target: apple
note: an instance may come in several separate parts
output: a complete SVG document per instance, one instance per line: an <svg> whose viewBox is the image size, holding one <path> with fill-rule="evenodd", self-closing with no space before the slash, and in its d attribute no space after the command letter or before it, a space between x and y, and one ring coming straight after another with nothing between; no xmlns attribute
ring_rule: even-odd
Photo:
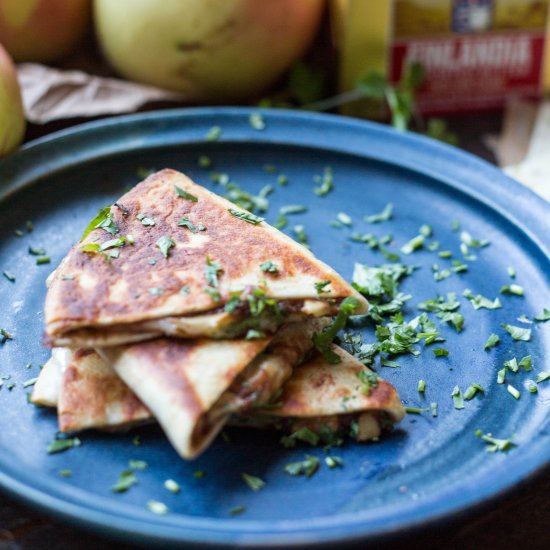
<svg viewBox="0 0 550 550"><path fill-rule="evenodd" d="M264 90L280 76L290 64L302 55L317 31L324 5L322 0L94 0L94 19L99 42L109 62L120 74L129 79L181 92L191 101L215 102L246 99Z"/></svg>
<svg viewBox="0 0 550 550"><path fill-rule="evenodd" d="M0 0L0 41L17 62L41 62L46 63L54 61L68 55L75 47L87 29L90 20L91 10L90 0Z"/></svg>
<svg viewBox="0 0 550 550"><path fill-rule="evenodd" d="M0 157L5 155L11 152L19 146L23 139L25 131L26 124L20 90L16 71L13 63L10 57L4 48L0 44Z"/></svg>

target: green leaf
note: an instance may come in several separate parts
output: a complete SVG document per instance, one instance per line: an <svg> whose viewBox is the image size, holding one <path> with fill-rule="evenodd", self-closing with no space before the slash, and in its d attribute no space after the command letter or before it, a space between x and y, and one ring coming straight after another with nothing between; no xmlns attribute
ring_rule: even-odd
<svg viewBox="0 0 550 550"><path fill-rule="evenodd" d="M303 427L293 432L290 436L283 436L279 442L286 448L294 448L297 441L301 441L309 444L312 446L316 446L320 440L320 436L307 427Z"/></svg>
<svg viewBox="0 0 550 550"><path fill-rule="evenodd" d="M492 333L489 337L484 347L485 350L488 351L493 347L494 347L500 343L500 340L499 336L494 333Z"/></svg>
<svg viewBox="0 0 550 550"><path fill-rule="evenodd" d="M247 212L236 210L231 208L227 210L234 216L253 225L257 225L263 222L264 218L259 217L253 214Z"/></svg>
<svg viewBox="0 0 550 550"><path fill-rule="evenodd" d="M537 374L536 382L537 384L542 382L550 380L550 372L547 372L543 371Z"/></svg>
<svg viewBox="0 0 550 550"><path fill-rule="evenodd" d="M516 446L512 441L512 437L505 439L498 439L493 437L491 433L484 434L478 429L475 433L476 436L480 438L488 444L486 447L487 452L505 452Z"/></svg>
<svg viewBox="0 0 550 550"><path fill-rule="evenodd" d="M264 130L266 127L265 121L263 117L260 113L252 113L249 117L249 123L252 128L259 131Z"/></svg>
<svg viewBox="0 0 550 550"><path fill-rule="evenodd" d="M80 446L81 442L79 438L76 437L72 438L57 438L53 441L48 444L46 449L48 454L52 454L62 452L72 448Z"/></svg>
<svg viewBox="0 0 550 550"><path fill-rule="evenodd" d="M266 261L260 264L260 268L263 272L277 274L278 272L278 268L276 264L271 260L266 260Z"/></svg>
<svg viewBox="0 0 550 550"><path fill-rule="evenodd" d="M219 284L218 276L223 271L223 267L219 264L213 261L207 256L206 261L205 272L207 283L210 287L217 288Z"/></svg>
<svg viewBox="0 0 550 550"><path fill-rule="evenodd" d="M471 303L473 307L477 310L483 308L492 310L497 309L503 307L498 297L493 301L485 297L480 294L474 295L470 289L464 289L463 296L467 298Z"/></svg>
<svg viewBox="0 0 550 550"><path fill-rule="evenodd" d="M166 479L163 485L166 489L172 493L175 494L179 493L181 491L181 487L180 486L177 482L172 479Z"/></svg>
<svg viewBox="0 0 550 550"><path fill-rule="evenodd" d="M314 283L314 286L318 295L320 295L324 293L330 292L330 290L325 290L326 287L331 284L331 280L322 280L324 281L319 281Z"/></svg>
<svg viewBox="0 0 550 550"><path fill-rule="evenodd" d="M507 386L507 391L517 400L519 400L521 395L519 391L513 386L509 384Z"/></svg>
<svg viewBox="0 0 550 550"><path fill-rule="evenodd" d="M183 217L178 220L177 225L182 227L186 227L188 229L193 233L197 233L201 231L205 231L206 227L202 224L200 223L195 226L188 218L184 217Z"/></svg>
<svg viewBox="0 0 550 550"><path fill-rule="evenodd" d="M164 258L168 258L170 249L176 246L175 242L170 236L164 235L158 239L155 244L160 250Z"/></svg>
<svg viewBox="0 0 550 550"><path fill-rule="evenodd" d="M146 216L146 215L142 213L138 213L135 218L141 221L142 225L147 226L155 226L156 222L154 218L152 217Z"/></svg>
<svg viewBox="0 0 550 550"><path fill-rule="evenodd" d="M309 249L310 247L309 248L308 238L303 225L296 225L293 227L293 231L296 237L296 240L303 246Z"/></svg>
<svg viewBox="0 0 550 550"><path fill-rule="evenodd" d="M458 385L456 386L455 386L451 394L453 398L453 400L454 408L458 410L463 409L464 409L464 401L462 393Z"/></svg>
<svg viewBox="0 0 550 550"><path fill-rule="evenodd" d="M531 355L527 355L521 359L519 363L519 367L523 368L526 372L528 372L532 370L532 359Z"/></svg>
<svg viewBox="0 0 550 550"><path fill-rule="evenodd" d="M520 285L514 284L509 284L511 285L506 285L501 288L501 293L504 294L509 294L519 296L524 296L524 289Z"/></svg>
<svg viewBox="0 0 550 550"><path fill-rule="evenodd" d="M328 166L324 168L322 176L318 175L314 176L314 182L318 184L318 186L314 188L314 192L317 196L322 197L326 196L329 192L333 190L334 186L332 167Z"/></svg>
<svg viewBox="0 0 550 550"><path fill-rule="evenodd" d="M89 223L85 229L81 237L80 242L82 242L91 231L101 226L104 229L112 233L112 234L116 233L118 229L112 221L110 211L110 206L106 206L108 207L101 208L98 213ZM108 224L106 226L102 226L102 224L106 223Z"/></svg>
<svg viewBox="0 0 550 550"><path fill-rule="evenodd" d="M195 203L198 202L198 198L190 193L184 190L177 186L174 186L174 189L178 197L188 200Z"/></svg>
<svg viewBox="0 0 550 550"><path fill-rule="evenodd" d="M542 313L535 316L534 320L538 322L545 322L549 320L550 320L550 310L545 308L544 308Z"/></svg>
<svg viewBox="0 0 550 550"><path fill-rule="evenodd" d="M319 459L317 457L309 455L305 455L305 459L302 461L290 463L285 466L285 472L289 474L294 476L305 475L306 477L310 477L318 470L320 463Z"/></svg>
<svg viewBox="0 0 550 550"><path fill-rule="evenodd" d="M265 486L265 482L261 478L253 476L243 472L241 475L242 478L249 487L255 492L261 490Z"/></svg>
<svg viewBox="0 0 550 550"><path fill-rule="evenodd" d="M381 212L371 215L367 216L364 218L367 223L373 224L382 222L387 221L391 219L393 214L393 203L388 203Z"/></svg>
<svg viewBox="0 0 550 550"><path fill-rule="evenodd" d="M159 515L165 515L169 513L169 508L163 503L159 501L152 500L148 500L147 505L148 509L153 513Z"/></svg>
<svg viewBox="0 0 550 550"><path fill-rule="evenodd" d="M344 462L342 458L337 456L327 456L326 455L325 460L326 465L330 468L343 467Z"/></svg>
<svg viewBox="0 0 550 550"><path fill-rule="evenodd" d="M423 235L418 235L413 238L401 247L401 253L408 255L419 249L423 247L426 237Z"/></svg>
<svg viewBox="0 0 550 550"><path fill-rule="evenodd" d="M210 129L206 134L204 138L205 140L210 142L219 140L222 134L222 128L218 126L214 126L210 128Z"/></svg>
<svg viewBox="0 0 550 550"><path fill-rule="evenodd" d="M448 357L449 353L449 351L443 348L435 348L432 350L436 358L437 357Z"/></svg>
<svg viewBox="0 0 550 550"><path fill-rule="evenodd" d="M290 204L292 205L286 205L280 208L279 213L285 216L288 215L299 214L304 213L308 211L308 207L301 205Z"/></svg>
<svg viewBox="0 0 550 550"><path fill-rule="evenodd" d="M3 275L7 280L11 282L15 282L16 280L16 276L11 273L7 271L2 271Z"/></svg>
<svg viewBox="0 0 550 550"><path fill-rule="evenodd" d="M513 325L507 324L500 324L511 336L513 340L520 341L530 341L531 337L531 329L519 327Z"/></svg>
<svg viewBox="0 0 550 550"><path fill-rule="evenodd" d="M132 469L128 469L123 471L119 476L118 481L111 487L111 491L117 493L125 492L134 485L137 484L138 481L134 471Z"/></svg>

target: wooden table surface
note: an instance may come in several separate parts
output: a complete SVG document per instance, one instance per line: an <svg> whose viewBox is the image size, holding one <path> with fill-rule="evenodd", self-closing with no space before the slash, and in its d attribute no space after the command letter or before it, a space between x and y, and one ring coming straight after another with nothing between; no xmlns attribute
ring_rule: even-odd
<svg viewBox="0 0 550 550"><path fill-rule="evenodd" d="M377 549L391 549L424 550L444 548L470 549L517 548L524 550L550 550L550 468L549 466L508 494L469 512L464 517L452 518L446 523L428 527L388 540L383 540L376 544ZM19 503L13 499L0 493L0 550L102 550L106 548L114 550L126 550L133 546L105 539L62 522ZM463 148L492 161L492 156L483 144L483 136L489 133L498 133L502 116L494 114L462 116L450 119L450 125L458 134ZM44 126L30 126L27 133L27 141L82 121L69 121L61 124L55 123Z"/></svg>

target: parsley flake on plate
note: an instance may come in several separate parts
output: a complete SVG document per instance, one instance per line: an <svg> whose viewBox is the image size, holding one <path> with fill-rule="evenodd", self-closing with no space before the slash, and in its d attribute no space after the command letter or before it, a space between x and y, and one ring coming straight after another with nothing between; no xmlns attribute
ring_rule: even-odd
<svg viewBox="0 0 550 550"><path fill-rule="evenodd" d="M46 449L48 454L53 454L65 451L72 448L77 447L81 445L81 440L76 437L71 438L57 438L53 441L48 444Z"/></svg>
<svg viewBox="0 0 550 550"><path fill-rule="evenodd" d="M334 187L332 168L329 166L325 167L322 175L317 175L313 177L314 182L318 184L318 186L314 188L314 192L317 196L322 197L326 196Z"/></svg>
<svg viewBox="0 0 550 550"><path fill-rule="evenodd" d="M493 347L497 346L500 342L500 338L497 334L493 333L489 336L489 337L484 347L485 350L488 351Z"/></svg>
<svg viewBox="0 0 550 550"><path fill-rule="evenodd" d="M305 459L303 461L299 461L290 463L285 466L284 471L290 475L295 476L305 475L306 477L310 477L318 470L320 463L319 459L317 457L310 455L305 455Z"/></svg>
<svg viewBox="0 0 550 550"><path fill-rule="evenodd" d="M295 447L297 441L305 442L312 446L316 446L320 440L320 436L307 427L302 427L291 434L287 436L283 436L280 441L281 445L287 448L291 448Z"/></svg>
<svg viewBox="0 0 550 550"><path fill-rule="evenodd" d="M172 479L168 479L164 481L164 487L169 491L174 494L176 494L180 492L181 491L181 487L180 486L177 482Z"/></svg>
<svg viewBox="0 0 550 550"><path fill-rule="evenodd" d="M263 117L260 113L252 113L249 117L249 123L252 128L260 131L265 129L266 125L265 121Z"/></svg>
<svg viewBox="0 0 550 550"><path fill-rule="evenodd" d="M519 327L513 325L507 324L500 324L511 336L513 340L520 341L530 341L532 332L531 329Z"/></svg>
<svg viewBox="0 0 550 550"><path fill-rule="evenodd" d="M473 307L477 310L483 308L492 310L501 308L502 305L498 297L493 300L487 298L480 294L474 295L470 289L464 289L463 296L467 298L471 303Z"/></svg>
<svg viewBox="0 0 550 550"><path fill-rule="evenodd" d="M132 469L122 471L117 481L111 488L111 491L117 493L125 492L138 482L137 477Z"/></svg>
<svg viewBox="0 0 550 550"><path fill-rule="evenodd" d="M265 486L265 482L260 478L243 472L241 476L243 480L249 487L251 489L255 492L261 490Z"/></svg>
<svg viewBox="0 0 550 550"><path fill-rule="evenodd" d="M3 275L8 281L12 282L12 283L16 281L16 276L11 273L7 271L2 271Z"/></svg>
<svg viewBox="0 0 550 550"><path fill-rule="evenodd" d="M153 513L159 515L165 515L169 513L169 508L163 503L159 501L153 500L148 500L147 505L148 509Z"/></svg>
<svg viewBox="0 0 550 550"><path fill-rule="evenodd" d="M210 142L219 140L222 134L222 130L221 127L217 126L213 126L209 130L204 137L205 141L209 141Z"/></svg>
<svg viewBox="0 0 550 550"><path fill-rule="evenodd" d="M464 401L462 393L458 385L456 385L453 389L451 395L453 399L454 408L458 410L463 409L464 409Z"/></svg>
<svg viewBox="0 0 550 550"><path fill-rule="evenodd" d="M498 439L493 437L491 433L483 434L479 428L475 433L476 436L480 438L487 443L486 448L487 452L505 452L516 446L512 441L513 436L507 439Z"/></svg>
<svg viewBox="0 0 550 550"><path fill-rule="evenodd" d="M365 217L364 220L368 223L373 224L382 222L387 221L391 219L393 214L393 203L388 203L381 212L371 215Z"/></svg>

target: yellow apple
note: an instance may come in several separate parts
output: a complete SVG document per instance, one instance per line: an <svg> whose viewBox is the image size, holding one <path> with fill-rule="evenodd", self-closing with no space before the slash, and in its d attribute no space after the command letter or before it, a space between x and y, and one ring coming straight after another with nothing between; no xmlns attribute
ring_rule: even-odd
<svg viewBox="0 0 550 550"><path fill-rule="evenodd" d="M0 44L0 156L3 156L11 152L20 145L23 139L26 125L20 90L14 65L11 59L3 47Z"/></svg>
<svg viewBox="0 0 550 550"><path fill-rule="evenodd" d="M181 92L194 101L223 101L244 99L262 91L279 77L291 63L302 55L316 33L324 5L322 0L94 0L95 25L100 44L108 60L119 73L129 79Z"/></svg>
<svg viewBox="0 0 550 550"><path fill-rule="evenodd" d="M90 18L90 0L0 0L0 41L17 62L31 61L36 62L51 62L69 54L75 47L87 29Z"/></svg>

